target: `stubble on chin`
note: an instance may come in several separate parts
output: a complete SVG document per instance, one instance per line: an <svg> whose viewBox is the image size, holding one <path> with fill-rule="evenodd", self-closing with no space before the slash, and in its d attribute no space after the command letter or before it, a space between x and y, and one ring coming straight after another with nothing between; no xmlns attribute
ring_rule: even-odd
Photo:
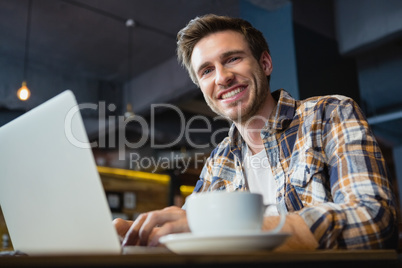
<svg viewBox="0 0 402 268"><path fill-rule="evenodd" d="M219 109L209 100L206 101L212 111L228 120L229 120L235 123L246 123L247 121L252 119L252 118L257 112L261 105L258 104L256 105L251 104L249 107L242 108L241 104L243 103L241 101L237 101L233 102L230 106L230 110L234 109L237 110L233 113L235 114L230 114L226 113L220 109Z"/></svg>
<svg viewBox="0 0 402 268"><path fill-rule="evenodd" d="M232 116L226 113L217 107L213 102L213 101L207 98L205 98L207 104L213 112L214 112L218 115L228 120L235 122L237 122L238 116L237 116L240 113L236 113L237 115L233 116ZM234 108L237 107L238 107L239 102L237 101L235 102L233 102L230 106ZM240 114L241 116L241 111Z"/></svg>

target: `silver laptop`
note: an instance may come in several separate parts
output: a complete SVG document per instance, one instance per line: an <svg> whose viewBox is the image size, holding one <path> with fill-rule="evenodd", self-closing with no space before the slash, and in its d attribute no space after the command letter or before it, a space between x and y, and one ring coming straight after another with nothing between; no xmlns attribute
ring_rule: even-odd
<svg viewBox="0 0 402 268"><path fill-rule="evenodd" d="M44 254L121 254L121 248L117 234L112 222L112 217L96 166L83 123L75 98L71 91L65 91L0 128L0 203L14 248L29 255Z"/></svg>

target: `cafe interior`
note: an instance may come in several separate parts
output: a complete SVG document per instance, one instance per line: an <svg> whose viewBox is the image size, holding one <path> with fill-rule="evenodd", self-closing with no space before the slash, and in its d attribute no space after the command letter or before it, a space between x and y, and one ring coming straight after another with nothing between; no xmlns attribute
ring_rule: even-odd
<svg viewBox="0 0 402 268"><path fill-rule="evenodd" d="M172 205L182 206L193 190L205 161L217 143L225 137L231 124L214 113L207 105L200 90L193 84L185 70L178 64L176 56L176 33L193 18L210 13L240 17L249 21L264 34L269 44L274 67L270 83L272 92L283 87L297 100L319 95L338 94L353 98L360 105L381 148L391 174L392 186L400 207L399 193L402 189L402 5L399 0L199 0L0 0L0 127L68 89L73 92L79 104L96 104L96 108L80 110L89 140L96 145L91 148L110 209L114 217L132 220L142 213ZM104 257L91 264L97 267L110 267L174 265L231 265L236 261L245 265L277 264L287 267L289 259L288 253L259 252L242 256L177 257L162 254L158 261L145 255L133 260L129 257ZM395 251L359 252L316 256L312 253L293 253L294 264L311 265L385 264L399 265L399 248ZM2 251L13 250L6 223L0 209L0 230ZM53 267L84 266L83 259L53 258ZM10 266L34 264L38 266L49 260L44 257L19 263L7 262Z"/></svg>

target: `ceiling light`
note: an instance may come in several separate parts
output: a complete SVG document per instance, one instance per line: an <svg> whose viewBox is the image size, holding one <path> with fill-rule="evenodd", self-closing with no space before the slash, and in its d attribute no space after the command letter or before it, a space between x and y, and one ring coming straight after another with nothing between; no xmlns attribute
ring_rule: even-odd
<svg viewBox="0 0 402 268"><path fill-rule="evenodd" d="M18 97L21 101L25 101L28 100L31 94L31 93L26 84L26 81L23 81L22 83L22 87L17 91L17 95Z"/></svg>
<svg viewBox="0 0 402 268"><path fill-rule="evenodd" d="M32 4L32 0L28 0L28 8L27 19L26 30L25 47L25 51L23 71L23 78L22 87L17 91L17 95L20 100L24 101L28 100L31 94L26 84L27 72L28 61L29 51L30 30L31 18Z"/></svg>
<svg viewBox="0 0 402 268"><path fill-rule="evenodd" d="M130 119L128 118L132 119L135 115L132 109L132 106L129 102L126 106L126 112L124 114L124 118L126 119Z"/></svg>

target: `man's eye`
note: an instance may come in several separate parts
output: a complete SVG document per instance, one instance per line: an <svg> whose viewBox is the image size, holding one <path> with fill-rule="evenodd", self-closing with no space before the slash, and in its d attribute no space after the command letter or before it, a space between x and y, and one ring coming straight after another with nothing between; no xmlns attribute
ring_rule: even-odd
<svg viewBox="0 0 402 268"><path fill-rule="evenodd" d="M230 58L228 62L233 62L241 58L237 57L233 57L231 58Z"/></svg>
<svg viewBox="0 0 402 268"><path fill-rule="evenodd" d="M212 69L206 69L202 72L202 76L204 76L210 73L211 71L212 73Z"/></svg>

